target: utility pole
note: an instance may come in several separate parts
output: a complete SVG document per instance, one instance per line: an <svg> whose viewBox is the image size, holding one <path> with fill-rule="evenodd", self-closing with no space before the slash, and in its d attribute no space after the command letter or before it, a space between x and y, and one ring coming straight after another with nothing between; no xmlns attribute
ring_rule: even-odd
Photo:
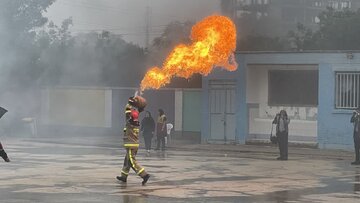
<svg viewBox="0 0 360 203"><path fill-rule="evenodd" d="M151 9L149 5L149 0L147 1L146 12L145 19L146 25L145 30L146 28L145 33L146 33L145 40L145 48L148 49L149 49L150 34L151 14Z"/></svg>

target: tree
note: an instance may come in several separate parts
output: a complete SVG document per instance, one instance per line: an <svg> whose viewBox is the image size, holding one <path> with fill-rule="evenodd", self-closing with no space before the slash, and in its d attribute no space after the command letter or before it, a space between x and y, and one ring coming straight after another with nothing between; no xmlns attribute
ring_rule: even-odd
<svg viewBox="0 0 360 203"><path fill-rule="evenodd" d="M49 6L53 4L55 0L3 0L0 4L0 57L1 55L0 62L1 72L0 85L2 89L21 88L30 87L34 85L41 75L41 70L38 65L39 59L42 51L35 45L36 30L46 24L47 18L43 16L43 14Z"/></svg>
<svg viewBox="0 0 360 203"><path fill-rule="evenodd" d="M151 47L149 51L150 51L150 58L149 62L156 65L161 66L163 61L170 52L176 45L181 44L186 44L191 43L190 36L191 28L195 24L189 21L184 23L181 23L176 21L168 24L161 35L161 36L158 37L154 39Z"/></svg>
<svg viewBox="0 0 360 203"><path fill-rule="evenodd" d="M330 50L334 49L345 50L360 50L360 27L358 26L360 22L360 10L356 11L345 10L343 11L336 11L330 8L328 10L322 13L319 17L320 21L319 25L319 29L314 36L314 40L318 40L319 42L318 48Z"/></svg>
<svg viewBox="0 0 360 203"><path fill-rule="evenodd" d="M237 46L237 50L240 51L283 51L288 49L286 41L278 37L270 37L262 35L257 35L253 36L251 35L247 37L239 40L238 39Z"/></svg>
<svg viewBox="0 0 360 203"><path fill-rule="evenodd" d="M47 25L46 29L39 32L36 39L36 45L41 51L41 53L38 64L40 69L42 70L41 81L40 79L41 84L51 85L55 85L59 84L61 79L63 76L64 67L64 63L67 59L68 55L68 51L74 44L74 39L71 35L69 28L73 25L72 18L67 18L69 19L65 19L60 27L51 22Z"/></svg>
<svg viewBox="0 0 360 203"><path fill-rule="evenodd" d="M314 32L303 26L299 26L295 32L290 32L288 36L295 46L294 45L295 49L300 50L360 50L360 27L356 25L360 24L360 10L356 11L347 10L337 11L329 7L326 11L322 12L319 16L320 21L318 25L319 29Z"/></svg>
<svg viewBox="0 0 360 203"><path fill-rule="evenodd" d="M305 49L309 49L314 48L317 46L316 42L314 42L314 34L311 29L306 28L303 24L299 23L298 22L296 31L289 31L288 35L289 41L292 47L298 51L301 51Z"/></svg>

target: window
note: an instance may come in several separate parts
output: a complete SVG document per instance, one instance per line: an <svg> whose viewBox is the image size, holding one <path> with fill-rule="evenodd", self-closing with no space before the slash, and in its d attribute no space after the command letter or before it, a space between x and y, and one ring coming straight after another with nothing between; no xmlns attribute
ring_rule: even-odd
<svg viewBox="0 0 360 203"><path fill-rule="evenodd" d="M334 1L330 1L328 5L330 7L334 9L339 9L339 2Z"/></svg>
<svg viewBox="0 0 360 203"><path fill-rule="evenodd" d="M336 108L345 109L353 109L358 107L359 106L360 96L360 72L336 72L335 75L335 106Z"/></svg>
<svg viewBox="0 0 360 203"><path fill-rule="evenodd" d="M270 70L269 73L269 89L268 100L269 106L318 106L318 70Z"/></svg>
<svg viewBox="0 0 360 203"><path fill-rule="evenodd" d="M320 1L315 1L314 5L316 6L314 7L322 7L322 2Z"/></svg>
<svg viewBox="0 0 360 203"><path fill-rule="evenodd" d="M252 1L250 0L246 0L242 3L245 5L251 5Z"/></svg>
<svg viewBox="0 0 360 203"><path fill-rule="evenodd" d="M351 2L349 1L345 1L341 2L341 7L342 9L346 9L351 8Z"/></svg>

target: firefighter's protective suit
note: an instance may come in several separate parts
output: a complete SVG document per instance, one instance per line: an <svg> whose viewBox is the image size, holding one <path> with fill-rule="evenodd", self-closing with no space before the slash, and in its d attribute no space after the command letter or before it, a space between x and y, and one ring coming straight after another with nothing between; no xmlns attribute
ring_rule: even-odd
<svg viewBox="0 0 360 203"><path fill-rule="evenodd" d="M124 144L124 148L126 149L126 155L124 159L124 164L121 172L121 176L116 179L126 182L131 167L143 180L144 185L150 177L142 166L137 163L136 159L136 155L138 150L139 144L139 125L140 127L139 120L139 110L142 111L146 104L145 102L139 104L137 101L138 98L130 97L128 103L125 108L125 113L126 125L124 129L124 136L123 140Z"/></svg>

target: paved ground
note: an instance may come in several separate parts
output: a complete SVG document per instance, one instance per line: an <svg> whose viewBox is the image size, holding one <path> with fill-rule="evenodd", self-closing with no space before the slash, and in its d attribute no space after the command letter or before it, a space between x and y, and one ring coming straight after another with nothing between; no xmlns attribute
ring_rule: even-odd
<svg viewBox="0 0 360 203"><path fill-rule="evenodd" d="M174 146L164 153L160 152L152 152L148 157L142 149L137 159L153 175L146 186L141 186L141 179L133 174L129 177L127 185L116 181L115 177L120 172L124 151L117 145L117 138L65 137L67 138L20 138L16 139L2 138L12 161L11 163L0 162L0 202L122 202L127 203L150 202L293 202L360 202L360 167L349 166L353 154L346 152L291 148L289 161L275 161L277 149L273 147L261 146L249 146L199 145Z"/></svg>

